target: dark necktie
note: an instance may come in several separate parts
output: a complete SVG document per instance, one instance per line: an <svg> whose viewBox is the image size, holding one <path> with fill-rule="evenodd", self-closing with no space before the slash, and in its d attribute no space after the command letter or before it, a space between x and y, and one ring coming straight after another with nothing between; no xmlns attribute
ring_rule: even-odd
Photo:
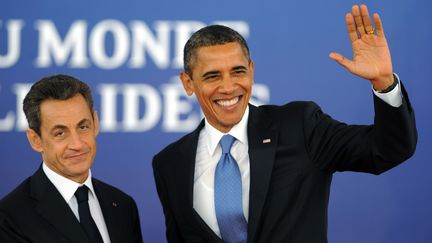
<svg viewBox="0 0 432 243"><path fill-rule="evenodd" d="M217 220L221 235L223 240L228 243L242 243L247 241L247 223L243 213L242 204L242 184L240 171L237 163L230 153L231 147L235 140L235 138L230 135L224 135L220 141L220 143L222 150L222 154L216 168L214 185L215 191L214 195L215 199L215 207Z"/></svg>
<svg viewBox="0 0 432 243"><path fill-rule="evenodd" d="M88 201L88 187L84 185L80 187L76 190L75 195L76 198L78 203L78 207L80 222L81 225L87 234L88 237L91 243L103 243L103 240L97 227L92 217L91 216Z"/></svg>

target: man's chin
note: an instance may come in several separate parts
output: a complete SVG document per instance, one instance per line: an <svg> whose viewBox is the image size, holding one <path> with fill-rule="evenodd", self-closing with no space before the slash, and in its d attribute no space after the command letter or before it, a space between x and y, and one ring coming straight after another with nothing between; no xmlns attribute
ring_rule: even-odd
<svg viewBox="0 0 432 243"><path fill-rule="evenodd" d="M75 173L73 174L83 174L87 172L90 168L91 167L91 163L90 162L86 160L87 161L68 161L69 168Z"/></svg>
<svg viewBox="0 0 432 243"><path fill-rule="evenodd" d="M241 120L241 117L237 117L239 116L231 118L227 117L227 118L223 120L221 124L225 127L230 129L234 126L238 124Z"/></svg>

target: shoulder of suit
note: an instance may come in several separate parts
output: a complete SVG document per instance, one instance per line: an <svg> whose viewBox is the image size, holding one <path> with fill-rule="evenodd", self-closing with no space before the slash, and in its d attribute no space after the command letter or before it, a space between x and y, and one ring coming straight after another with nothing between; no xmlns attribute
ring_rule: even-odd
<svg viewBox="0 0 432 243"><path fill-rule="evenodd" d="M0 211L5 211L16 210L19 206L19 205L24 203L27 202L30 196L30 179L31 177L26 178L21 184L14 189L4 197L0 200Z"/></svg>
<svg viewBox="0 0 432 243"><path fill-rule="evenodd" d="M317 106L317 104L315 102L311 101L292 101L282 105L278 105L270 104L258 106L251 106L258 109L263 110L276 111L280 110L293 109L302 109L306 108L310 106Z"/></svg>
<svg viewBox="0 0 432 243"><path fill-rule="evenodd" d="M256 108L258 112L264 113L269 116L273 118L282 118L280 119L288 118L292 119L294 117L302 118L305 113L306 112L316 110L320 110L320 108L315 102L309 101L293 101L282 105L263 105L258 107L254 107Z"/></svg>
<svg viewBox="0 0 432 243"><path fill-rule="evenodd" d="M121 198L133 200L133 199L131 196L124 192L120 189L102 181L93 177L92 180L93 186L94 186L96 191L100 193L107 193L118 198Z"/></svg>
<svg viewBox="0 0 432 243"><path fill-rule="evenodd" d="M197 137L198 139L199 132L198 128L193 131L185 135L179 139L169 144L153 157L153 165L154 167L156 163L162 163L160 162L165 161L172 160L173 156L178 156L185 148L190 149L193 144L197 142Z"/></svg>
<svg viewBox="0 0 432 243"><path fill-rule="evenodd" d="M27 198L29 196L30 192L30 181L31 177L29 177L26 179L14 189L5 196L0 200L0 208L1 210L4 206L11 205L15 205L16 207L16 203L19 203L23 198Z"/></svg>

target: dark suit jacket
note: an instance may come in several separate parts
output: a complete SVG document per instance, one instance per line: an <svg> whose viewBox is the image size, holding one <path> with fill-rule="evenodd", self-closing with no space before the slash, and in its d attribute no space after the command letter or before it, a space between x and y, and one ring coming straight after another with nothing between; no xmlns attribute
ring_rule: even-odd
<svg viewBox="0 0 432 243"><path fill-rule="evenodd" d="M5 243L14 242L57 243L90 243L87 238L85 233L79 222L68 205L55 187L49 180L43 171L41 166L36 172L13 191L0 201L0 242ZM134 201L131 197L117 189L94 178L92 182L101 207L111 241L113 243L131 243L142 242L142 239L138 211Z"/></svg>
<svg viewBox="0 0 432 243"><path fill-rule="evenodd" d="M397 108L391 107L377 97L374 100L376 114L373 126L347 125L334 120L322 112L318 106L311 102L294 102L281 106L265 106L257 107L250 105L250 110L247 129L249 146L250 170L250 187L248 233L248 242L276 243L280 242L299 243L318 243L327 242L327 211L332 174L336 171L355 171L379 174L397 165L411 156L415 150L417 135L413 111L409 103L407 94L403 89L403 105ZM166 234L169 242L222 242L205 223L193 208L193 191L196 148L200 131L204 125L203 121L196 130L167 147L154 157L153 166L157 189L166 219ZM271 143L262 143L266 139L270 139Z"/></svg>

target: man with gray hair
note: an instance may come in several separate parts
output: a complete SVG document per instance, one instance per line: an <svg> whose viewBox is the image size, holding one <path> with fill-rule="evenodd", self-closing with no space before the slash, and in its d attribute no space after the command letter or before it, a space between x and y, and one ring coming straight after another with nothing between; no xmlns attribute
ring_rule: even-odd
<svg viewBox="0 0 432 243"><path fill-rule="evenodd" d="M26 132L29 143L35 151L41 153L43 162L37 171L14 190L0 201L0 242L28 242L59 243L63 242L78 243L107 243L142 242L141 230L138 212L135 202L132 198L118 189L92 177L90 169L96 156L96 137L99 131L98 124L98 117L93 107L93 101L90 88L87 84L73 77L65 75L56 75L41 79L33 85L24 100L23 107L29 126Z"/></svg>

